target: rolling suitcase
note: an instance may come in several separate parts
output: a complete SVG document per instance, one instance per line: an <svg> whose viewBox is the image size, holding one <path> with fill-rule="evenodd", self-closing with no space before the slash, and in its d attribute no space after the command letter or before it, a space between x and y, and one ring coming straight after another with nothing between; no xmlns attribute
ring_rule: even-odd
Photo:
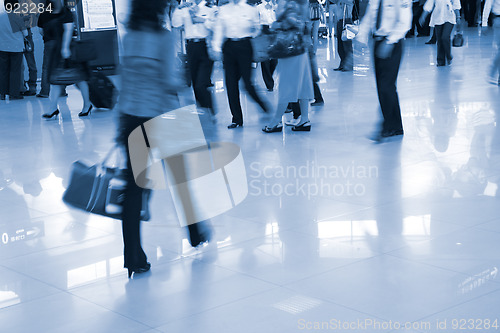
<svg viewBox="0 0 500 333"><path fill-rule="evenodd" d="M116 103L117 99L117 90L111 80L103 74L99 72L93 72L88 83L89 85L89 93L91 102L94 107L98 108L113 109Z"/></svg>

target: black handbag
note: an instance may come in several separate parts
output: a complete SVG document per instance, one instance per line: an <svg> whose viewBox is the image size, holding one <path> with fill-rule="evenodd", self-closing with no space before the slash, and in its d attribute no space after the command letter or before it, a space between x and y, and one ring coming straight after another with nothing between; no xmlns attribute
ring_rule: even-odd
<svg viewBox="0 0 500 333"><path fill-rule="evenodd" d="M306 49L304 42L304 34L298 29L289 29L285 30L279 29L274 31L270 45L268 53L269 57L275 59L286 58L299 55L305 53Z"/></svg>
<svg viewBox="0 0 500 333"><path fill-rule="evenodd" d="M456 33L454 37L453 36L452 45L454 47L462 47L464 43L464 39L462 33Z"/></svg>
<svg viewBox="0 0 500 333"><path fill-rule="evenodd" d="M269 55L269 50L272 40L272 36L268 34L262 34L258 36L251 39L252 46L253 52L253 61L257 63L266 61L272 59Z"/></svg>
<svg viewBox="0 0 500 333"><path fill-rule="evenodd" d="M87 80L88 76L82 65L78 63L74 63L68 59L63 59L58 65L57 67L52 70L50 77L50 83L54 85L70 85Z"/></svg>
<svg viewBox="0 0 500 333"><path fill-rule="evenodd" d="M72 40L70 45L71 55L71 61L78 63L82 63L97 59L98 55L94 40L88 39L90 40Z"/></svg>
<svg viewBox="0 0 500 333"><path fill-rule="evenodd" d="M67 204L75 208L96 214L121 220L122 206L126 181L123 176L123 170L117 167L111 167L105 166L114 149L112 149L100 164L89 166L81 161L77 161L73 163L69 184L63 196L63 201ZM150 219L149 206L149 201L151 190L143 190L143 199L141 212L140 216L141 220L146 221Z"/></svg>
<svg viewBox="0 0 500 333"><path fill-rule="evenodd" d="M287 22L288 18L299 19L301 14L299 13L294 5L290 4L290 6L285 10L277 21L272 25L276 28L270 30L271 34L271 40L268 52L269 57L275 59L293 57L305 53L309 45L307 45L305 36L307 28L304 25L304 29L294 26L290 26Z"/></svg>

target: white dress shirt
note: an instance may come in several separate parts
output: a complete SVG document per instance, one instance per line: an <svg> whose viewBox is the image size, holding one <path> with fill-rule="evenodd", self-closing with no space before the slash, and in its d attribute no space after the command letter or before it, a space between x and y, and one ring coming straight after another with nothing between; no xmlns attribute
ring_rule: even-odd
<svg viewBox="0 0 500 333"><path fill-rule="evenodd" d="M488 24L488 20L490 13L492 13L496 15L500 15L500 0L486 0L485 2L482 19L482 26L487 26Z"/></svg>
<svg viewBox="0 0 500 333"><path fill-rule="evenodd" d="M274 21L275 23L276 19L276 9L277 5L273 4L272 1L267 2L263 0L257 7L257 8L259 12L260 20L260 24L262 25L266 25L271 26Z"/></svg>
<svg viewBox="0 0 500 333"><path fill-rule="evenodd" d="M224 39L229 38L237 39L238 38L253 37L257 36L260 31L260 22L258 9L246 3L246 0L241 0L236 4L232 2L219 8L218 15L216 19L212 47L215 52L221 52Z"/></svg>
<svg viewBox="0 0 500 333"><path fill-rule="evenodd" d="M461 8L460 0L427 0L424 6L424 11L428 12L432 12L430 21L429 26L433 27L437 25L441 25L447 22L454 24L456 24L456 19L455 10L460 10Z"/></svg>
<svg viewBox="0 0 500 333"><path fill-rule="evenodd" d="M197 6L195 2L191 7L185 7L181 9L177 8L172 15L172 26L177 28L184 27L185 35L185 39L204 38L209 36L212 26L215 14L216 9L215 7L209 8L211 7L206 6L206 1L202 0ZM194 11L196 16L205 19L205 23L193 23L192 20L190 11Z"/></svg>
<svg viewBox="0 0 500 333"><path fill-rule="evenodd" d="M361 42L365 44L368 42L368 38L371 32L372 33L377 36L385 36L387 44L393 44L398 42L405 37L406 33L410 30L412 22L412 0L370 0L364 17L361 23L357 39ZM376 29L377 15L380 1L383 1L381 23L379 29Z"/></svg>

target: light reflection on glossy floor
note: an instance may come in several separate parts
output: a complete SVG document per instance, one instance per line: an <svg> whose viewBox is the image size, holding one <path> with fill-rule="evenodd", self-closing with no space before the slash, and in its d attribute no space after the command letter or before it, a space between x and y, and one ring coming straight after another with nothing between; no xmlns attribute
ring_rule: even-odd
<svg viewBox="0 0 500 333"><path fill-rule="evenodd" d="M350 331L390 332L387 322L417 322L411 332L438 331L436 324L445 320L450 333L454 319L499 320L500 294L500 212L498 184L500 174L499 87L486 83L485 76L493 51L492 36L470 28L466 35L466 47L455 49L452 68L435 67L435 47L424 45L425 37L408 40L398 84L406 133L403 140L377 145L366 139L378 122L377 101L368 53L357 52L355 73L338 73L331 71L337 64L331 45L323 44L318 52L325 107L312 109L313 130L309 133L262 134L260 129L266 122L244 96L245 128L230 131L225 128L230 119L219 65L214 73L219 109L217 125L205 124L209 139L235 142L243 148L250 193L242 204L213 220L216 241L201 251L191 250L179 225L168 193L156 192L152 202L153 220L143 225L143 244L153 268L151 273L129 281L123 266L120 222L68 209L61 200L71 163L77 159L99 160L111 146L114 132L114 112L98 111L87 120L76 117L82 103L73 87L62 109L62 120L49 122L39 119L46 101L30 98L23 101L0 102L0 188L0 320L3 332L293 332L327 322L331 330L340 322L379 321L380 331L371 326ZM266 93L259 74L256 79L263 94L273 101L275 93Z"/></svg>

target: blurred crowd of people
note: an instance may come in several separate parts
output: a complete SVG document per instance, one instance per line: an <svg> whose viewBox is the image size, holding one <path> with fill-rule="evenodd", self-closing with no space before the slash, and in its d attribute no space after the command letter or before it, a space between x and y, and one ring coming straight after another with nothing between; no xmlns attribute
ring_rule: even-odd
<svg viewBox="0 0 500 333"><path fill-rule="evenodd" d="M404 47L403 39L415 36L434 36L428 41L437 43L437 66L452 65L451 41L453 28L464 20L470 25L494 25L496 43L500 46L500 0L487 0L483 3L475 0L429 0L425 1L397 0L328 0L324 3L317 0L266 0L259 1L233 0L194 0L179 2L164 0L131 0L130 13L127 22L127 32L122 42L121 67L121 95L117 109L119 116L117 142L128 148L128 137L133 130L155 117L181 106L178 97L182 84L178 77L177 64L184 64L187 78L193 90L197 106L214 117L216 113L212 85L214 62L223 61L224 85L232 118L227 129L236 129L243 126L244 122L240 95L240 80L251 98L268 117L269 123L261 130L266 133L283 132L283 113L293 111L293 120L286 123L293 131L308 132L312 127L309 112L310 106L322 106L325 102L320 90L316 55L320 36L336 37L336 47L340 62L335 72L352 72L355 65L353 54L354 43L368 44L369 39L373 40L374 71L379 102L383 120L381 127L371 139L378 142L404 133L396 84ZM37 92L36 67L33 52L33 37L26 20L13 19L6 11L7 0L0 0L0 98L12 100L21 99L25 96L50 97L49 109L42 116L49 120L59 115L58 99L65 94L64 85L51 84L51 75L58 64L71 56L70 44L74 30L73 16L65 0L47 0L46 5L52 4L53 10L37 16L37 25L43 35L44 45L41 90ZM130 274L146 272L151 268L140 242L140 215L144 190L135 184L129 155L127 157L126 185L123 206L123 232L125 264ZM256 36L273 35L277 31L290 31L291 45L299 51L286 56L270 57L259 62L267 91L274 91L277 77L277 104L274 108L268 99L255 88L254 79ZM76 83L83 97L83 107L78 116L88 116L92 110L86 78ZM200 226L190 226L191 244L195 246L210 240L210 229L206 227L196 230ZM493 84L499 84L500 52L496 52L488 78ZM175 45L180 40L186 55L179 63ZM29 78L25 83L22 67L24 55L29 71ZM484 5L483 16L478 14Z"/></svg>

